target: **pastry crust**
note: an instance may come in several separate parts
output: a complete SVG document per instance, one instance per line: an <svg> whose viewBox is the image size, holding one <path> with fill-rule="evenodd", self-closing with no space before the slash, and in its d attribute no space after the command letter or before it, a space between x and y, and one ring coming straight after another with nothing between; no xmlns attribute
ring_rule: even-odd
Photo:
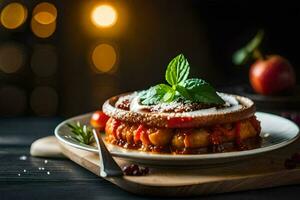
<svg viewBox="0 0 300 200"><path fill-rule="evenodd" d="M238 102L234 109L229 108L225 109L211 108L200 110L200 112L195 111L189 112L170 112L166 113L158 112L132 111L116 107L115 105L119 98L124 96L134 94L132 93L127 93L116 96L109 99L103 104L103 112L107 115L116 119L130 123L143 124L154 127L177 128L192 128L197 127L210 126L216 124L232 123L233 122L248 118L254 115L255 111L255 107L253 101L248 98L236 95L227 94L221 93L223 96L233 98Z"/></svg>

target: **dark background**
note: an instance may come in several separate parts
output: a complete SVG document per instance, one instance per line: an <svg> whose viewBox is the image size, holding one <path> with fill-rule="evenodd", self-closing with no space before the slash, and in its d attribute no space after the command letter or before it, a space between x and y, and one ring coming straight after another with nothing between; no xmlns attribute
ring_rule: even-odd
<svg viewBox="0 0 300 200"><path fill-rule="evenodd" d="M2 26L0 30L0 46L12 43L22 47L26 58L21 70L9 74L0 71L0 117L21 116L70 116L99 109L106 98L124 92L146 88L156 83L164 81L164 72L169 61L179 53L183 53L188 59L191 65L191 76L203 78L217 87L231 86L248 83L248 66L236 67L231 63L231 57L234 52L256 34L259 29L265 29L266 35L262 48L264 54L279 54L287 58L295 68L299 77L299 58L298 54L299 36L299 7L296 1L265 2L257 1L215 1L211 0L201 1L148 0L96 1L81 1L77 0L49 1L55 5L57 9L56 30L49 38L38 38L30 28L30 22L32 10L40 1L17 1L24 5L28 10L27 19L23 25L13 30L9 30ZM112 45L117 51L117 62L113 71L108 73L100 73L93 70L93 65L91 61L91 53L94 47L103 42ZM100 3L108 3L116 8L118 15L118 21L113 27L105 29L94 26L90 19L91 9ZM47 76L40 76L35 73L32 66L33 60L40 55L35 53L39 48L48 50L51 54L36 65L41 68L55 65L54 72ZM1 9L13 1L1 1ZM1 63L1 49L0 51L0 65Z"/></svg>

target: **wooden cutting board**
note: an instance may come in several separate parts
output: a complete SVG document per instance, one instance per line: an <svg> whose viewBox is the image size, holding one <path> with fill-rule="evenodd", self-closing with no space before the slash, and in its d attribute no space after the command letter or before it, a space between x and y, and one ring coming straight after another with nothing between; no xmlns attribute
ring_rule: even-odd
<svg viewBox="0 0 300 200"><path fill-rule="evenodd" d="M287 147L249 159L217 166L209 166L198 168L150 168L150 174L146 176L124 176L120 178L107 178L106 180L114 184L127 191L138 194L143 194L155 196L190 196L246 190L272 187L300 183L300 165L295 169L289 170L285 168L284 163L285 159L290 157L294 153L300 150L300 140L298 140ZM92 153L74 148L64 144L60 144L63 154L73 161L99 176L99 159L98 154ZM120 167L128 164L126 161L115 158Z"/></svg>

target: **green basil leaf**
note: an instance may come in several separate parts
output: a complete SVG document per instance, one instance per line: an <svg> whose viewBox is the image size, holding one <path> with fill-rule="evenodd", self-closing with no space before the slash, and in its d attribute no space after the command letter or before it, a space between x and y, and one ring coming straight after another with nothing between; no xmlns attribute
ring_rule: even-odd
<svg viewBox="0 0 300 200"><path fill-rule="evenodd" d="M211 104L223 104L225 103L223 99L217 94L215 90L210 84L205 81L201 79L198 79L194 78L192 79L188 79L184 82L184 86L186 90L190 97L189 100L193 101L194 102L208 103Z"/></svg>
<svg viewBox="0 0 300 200"><path fill-rule="evenodd" d="M166 80L170 85L163 84L159 84L139 93L140 99L142 104L146 105L150 105L157 104L161 102L171 102L183 98L190 101L195 102L207 103L212 104L223 104L225 103L221 97L216 93L215 89L202 79L188 79L189 71L190 67L188 62L182 54L180 54L173 59L169 64L166 71Z"/></svg>
<svg viewBox="0 0 300 200"><path fill-rule="evenodd" d="M187 60L182 53L174 58L172 60L168 65L165 76L167 82L171 85L176 85L184 82L187 78L189 74L189 70L190 68L189 64Z"/></svg>
<svg viewBox="0 0 300 200"><path fill-rule="evenodd" d="M159 84L139 93L140 99L142 104L145 105L151 105L156 104L163 100L164 97L166 93L173 89L169 86L165 84Z"/></svg>
<svg viewBox="0 0 300 200"><path fill-rule="evenodd" d="M176 91L172 89L168 91L163 97L163 101L166 102L172 102L174 99L176 92Z"/></svg>
<svg viewBox="0 0 300 200"><path fill-rule="evenodd" d="M156 86L158 91L161 93L165 93L171 90L173 90L171 89L173 88L168 85L164 84L160 84Z"/></svg>
<svg viewBox="0 0 300 200"><path fill-rule="evenodd" d="M176 89L179 93L179 94L185 98L186 99L191 99L191 97L189 93L185 87L180 85L178 85L177 84Z"/></svg>

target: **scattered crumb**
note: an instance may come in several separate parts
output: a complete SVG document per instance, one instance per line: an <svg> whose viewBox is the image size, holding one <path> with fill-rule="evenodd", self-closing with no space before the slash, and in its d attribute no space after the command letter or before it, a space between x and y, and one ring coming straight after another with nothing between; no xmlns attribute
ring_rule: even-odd
<svg viewBox="0 0 300 200"><path fill-rule="evenodd" d="M19 160L27 160L27 156L23 155L19 157Z"/></svg>

